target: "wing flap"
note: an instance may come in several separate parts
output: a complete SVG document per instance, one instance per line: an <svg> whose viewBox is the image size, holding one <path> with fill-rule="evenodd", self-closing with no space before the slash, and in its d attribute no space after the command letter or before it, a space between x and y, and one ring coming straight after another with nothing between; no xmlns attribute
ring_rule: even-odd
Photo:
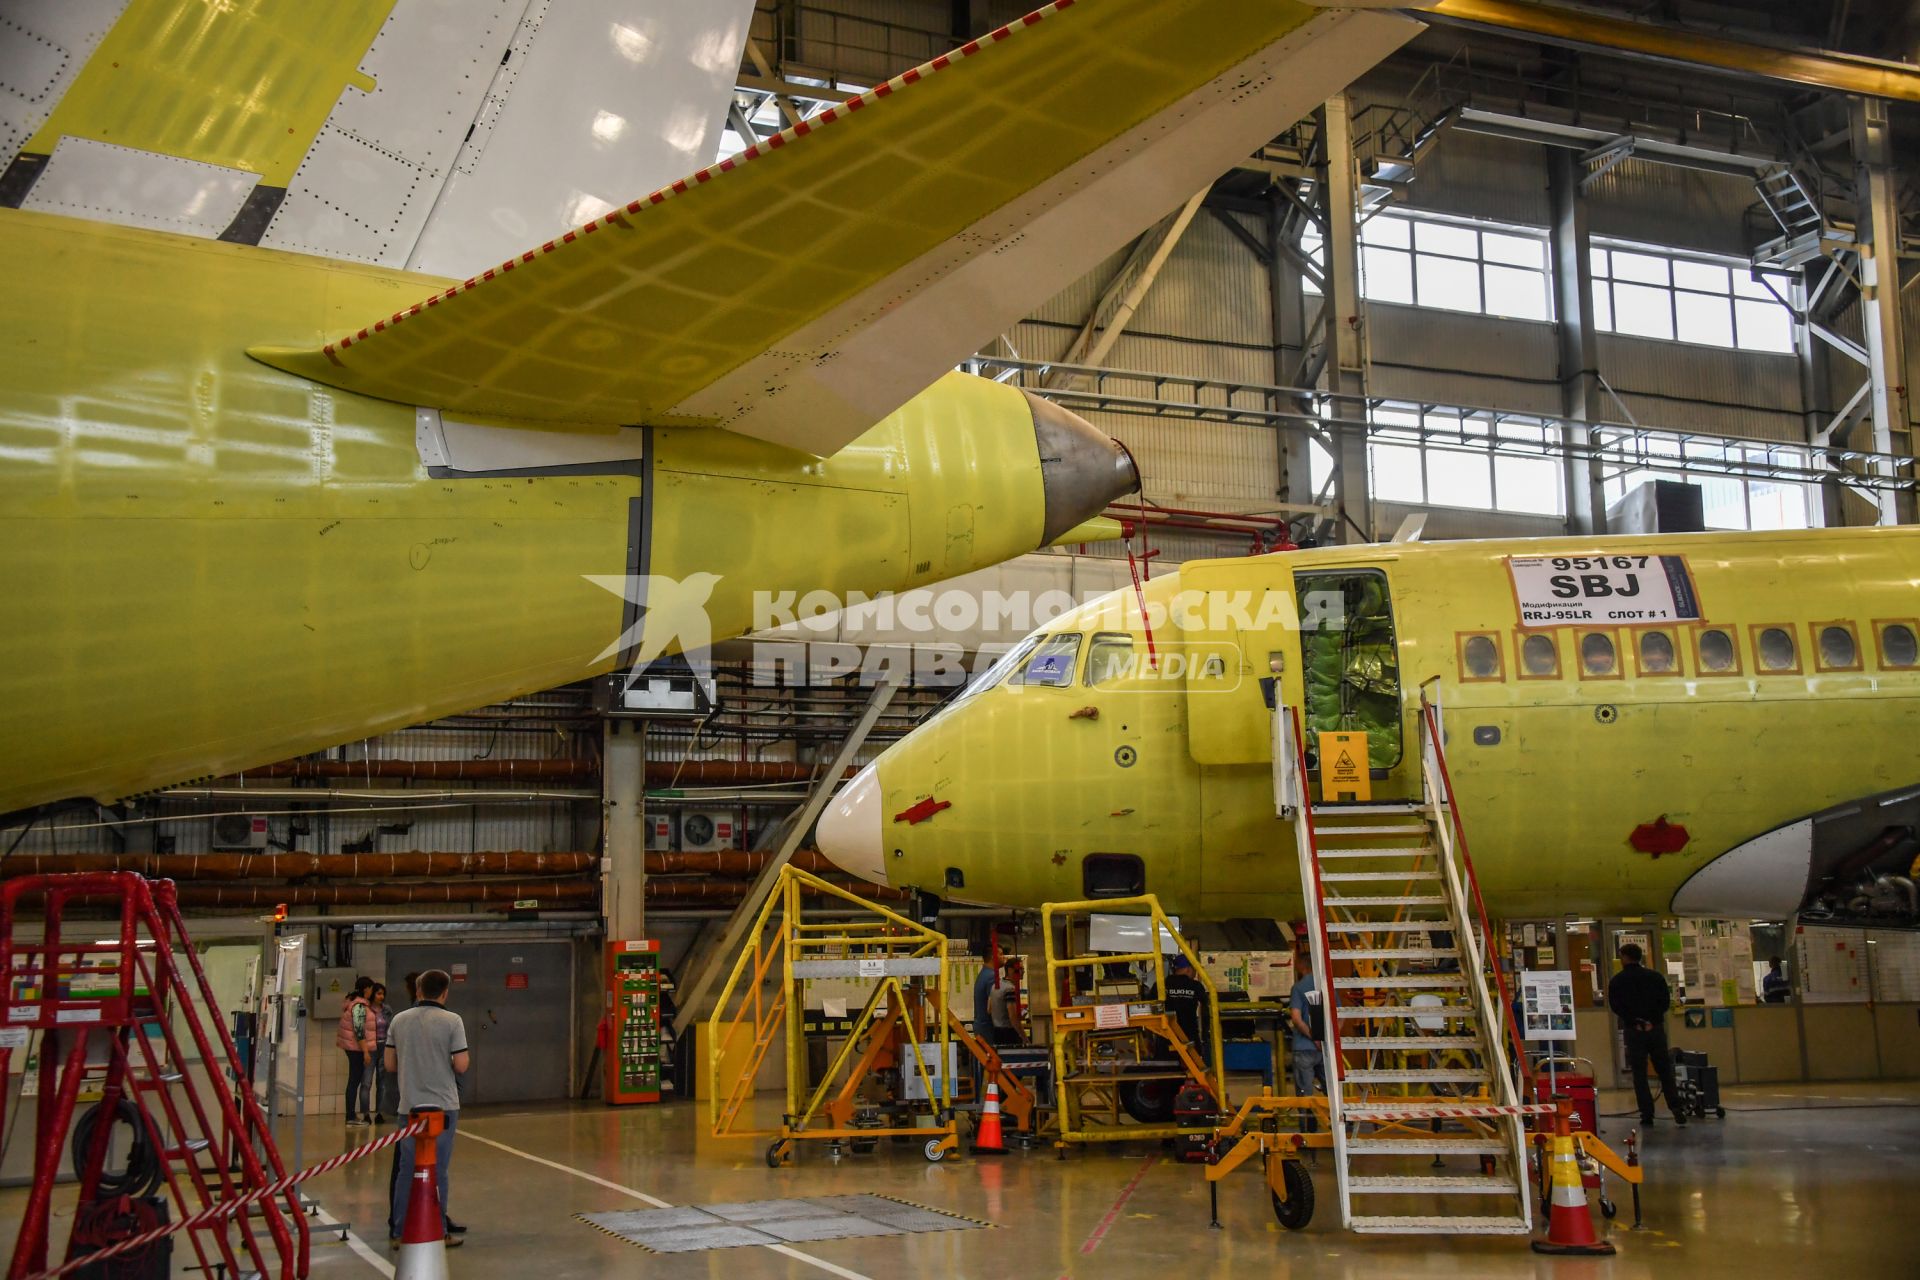
<svg viewBox="0 0 1920 1280"><path fill-rule="evenodd" d="M467 415L597 423L708 423L825 455L837 449L1416 31L1414 22L1262 0L1063 0L726 160L354 333L318 345L255 348L265 363L343 389Z"/></svg>

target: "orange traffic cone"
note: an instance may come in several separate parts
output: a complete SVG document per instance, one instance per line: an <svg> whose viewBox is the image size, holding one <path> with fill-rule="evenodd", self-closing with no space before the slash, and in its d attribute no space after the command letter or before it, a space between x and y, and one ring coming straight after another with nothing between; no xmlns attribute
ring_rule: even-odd
<svg viewBox="0 0 1920 1280"><path fill-rule="evenodd" d="M1551 1148L1551 1200L1547 1239L1534 1239L1531 1247L1537 1253L1562 1255L1613 1255L1616 1247L1597 1238L1575 1149L1570 1121L1571 1104L1563 1099L1559 1105Z"/></svg>
<svg viewBox="0 0 1920 1280"><path fill-rule="evenodd" d="M977 1129L972 1149L975 1154L1005 1154L1007 1150L1003 1144L1002 1124L997 1083L988 1082L984 1105Z"/></svg>
<svg viewBox="0 0 1920 1280"><path fill-rule="evenodd" d="M395 1280L448 1280L443 1213L437 1193L437 1139L444 1127L444 1115L438 1111L422 1111L417 1115L426 1122L425 1127L414 1139L414 1160Z"/></svg>

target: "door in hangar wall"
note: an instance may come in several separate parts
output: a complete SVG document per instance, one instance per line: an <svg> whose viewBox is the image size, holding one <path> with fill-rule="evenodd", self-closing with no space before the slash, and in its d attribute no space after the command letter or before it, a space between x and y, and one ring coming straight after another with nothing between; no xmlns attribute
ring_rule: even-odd
<svg viewBox="0 0 1920 1280"><path fill-rule="evenodd" d="M570 1015L573 999L571 948L567 943L514 943L409 944L388 947L385 982L398 1008L405 1003L404 974L440 968L454 977L446 1005L466 1022L472 1063L460 1089L463 1105L566 1099L570 1092Z"/></svg>

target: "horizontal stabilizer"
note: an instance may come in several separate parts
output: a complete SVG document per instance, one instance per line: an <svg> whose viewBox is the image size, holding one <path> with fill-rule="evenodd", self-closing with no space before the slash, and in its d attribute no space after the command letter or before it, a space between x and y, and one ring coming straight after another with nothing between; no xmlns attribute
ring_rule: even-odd
<svg viewBox="0 0 1920 1280"><path fill-rule="evenodd" d="M471 416L591 423L714 425L825 456L837 450L1420 30L1407 19L1256 0L1061 0L715 165L351 334L317 345L265 345L251 351L267 364L345 390Z"/></svg>

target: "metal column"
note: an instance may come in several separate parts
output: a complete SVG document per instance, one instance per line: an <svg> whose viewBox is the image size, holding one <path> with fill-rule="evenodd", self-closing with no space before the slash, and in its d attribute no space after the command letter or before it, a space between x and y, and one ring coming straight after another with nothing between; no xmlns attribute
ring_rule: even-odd
<svg viewBox="0 0 1920 1280"><path fill-rule="evenodd" d="M1590 454L1595 435L1588 425L1598 417L1603 393L1599 377L1587 216L1574 152L1555 147L1548 150L1550 208L1552 221L1550 236L1558 357L1567 450L1564 471L1569 533L1604 534L1607 530L1602 467Z"/></svg>
<svg viewBox="0 0 1920 1280"><path fill-rule="evenodd" d="M644 784L646 733L644 721L608 718L603 724L603 794L604 866L602 903L610 939L645 939Z"/></svg>
<svg viewBox="0 0 1920 1280"><path fill-rule="evenodd" d="M1906 356L1902 327L1899 260L1900 238L1897 183L1886 101L1862 98L1852 103L1852 133L1859 173L1855 187L1866 203L1858 224L1870 239L1861 249L1862 318L1869 361L1869 403L1874 451L1908 457L1914 452L1909 420ZM1912 496L1882 488L1874 490L1881 524L1911 523L1916 519Z"/></svg>
<svg viewBox="0 0 1920 1280"><path fill-rule="evenodd" d="M1357 187L1349 104L1344 93L1329 100L1323 108L1323 153L1318 185L1324 193L1328 263L1323 319L1326 332L1327 389L1337 397L1333 406L1338 417L1364 419L1367 384L1363 302L1359 288ZM1366 433L1354 430L1336 432L1336 503L1340 516L1333 536L1338 542L1372 541L1375 536L1370 490L1370 472Z"/></svg>

